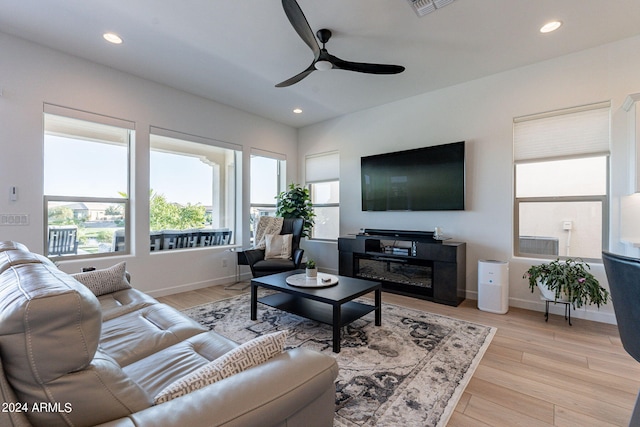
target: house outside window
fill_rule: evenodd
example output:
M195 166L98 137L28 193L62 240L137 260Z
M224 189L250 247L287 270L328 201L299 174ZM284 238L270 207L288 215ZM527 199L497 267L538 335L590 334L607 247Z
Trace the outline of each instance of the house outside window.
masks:
M313 230L312 228L311 238L321 240L337 240L340 233L340 209L339 164L339 152L330 152L315 155L307 156L305 160L305 176L306 182L309 187L313 208L316 215Z
M515 255L540 258L580 258L594 260L600 259L603 248L608 239L608 196L610 121L610 104L607 102L518 118L514 119L514 170L515 178L514 249Z
M276 198L279 193L284 191L286 174L286 157L280 154L254 149L252 149L250 160L250 230L253 237L254 227L257 223L260 216L275 216L276 208Z
M149 250L153 252L177 249L188 249L212 246L231 245L235 240L236 174L236 165L241 156L241 150L238 146L210 139L152 127L150 133L150 181L149 204L150 215L149 222L150 233Z
M128 121L45 104L44 115L44 226L45 254L50 257L82 257L101 256L115 251L115 234L123 235L121 250L128 253L129 219L129 149L134 136L134 124Z

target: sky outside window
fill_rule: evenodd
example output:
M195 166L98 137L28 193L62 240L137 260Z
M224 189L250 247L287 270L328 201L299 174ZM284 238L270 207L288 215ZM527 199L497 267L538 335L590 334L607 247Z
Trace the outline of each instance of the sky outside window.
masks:
M48 195L67 196L101 197L114 198L121 197L119 192L127 193L128 159L127 146L123 144L92 142L50 135L45 135L44 154L44 193Z

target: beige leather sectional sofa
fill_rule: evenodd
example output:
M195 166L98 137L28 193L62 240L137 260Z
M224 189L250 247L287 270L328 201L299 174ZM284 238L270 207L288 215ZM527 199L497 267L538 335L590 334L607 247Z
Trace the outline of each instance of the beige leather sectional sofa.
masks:
M0 242L0 392L2 399L0 414L0 426L80 426L101 425L114 427L127 426L332 426L335 400L335 379L339 370L333 358L314 351L295 349L282 352L262 363L164 403L154 403L154 397L169 385L234 349L238 344L203 327L174 309L137 290L129 288L98 295L71 276L61 271L48 259L29 251L24 245L14 242Z

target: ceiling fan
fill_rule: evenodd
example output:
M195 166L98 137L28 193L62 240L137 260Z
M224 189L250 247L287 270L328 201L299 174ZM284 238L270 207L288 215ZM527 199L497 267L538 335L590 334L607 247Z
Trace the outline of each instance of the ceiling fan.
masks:
M300 81L316 70L322 70L339 69L364 73L377 74L395 74L403 72L406 69L402 66L394 65L363 63L346 61L329 54L325 47L332 34L330 30L326 29L321 29L316 33L318 39L322 44L322 48L320 48L306 18L296 0L282 0L284 11L293 27L301 38L311 49L314 55L314 59L310 66L300 73L276 85L276 87L286 87L294 84Z

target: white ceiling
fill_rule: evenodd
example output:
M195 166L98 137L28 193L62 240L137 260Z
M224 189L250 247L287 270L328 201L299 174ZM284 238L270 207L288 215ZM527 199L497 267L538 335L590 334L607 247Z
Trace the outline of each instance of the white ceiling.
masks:
M371 75L338 70L315 72L298 84L285 88L274 88L276 84L304 70L313 60L312 52L293 30L278 0L0 0L0 30L41 44L296 127L302 126L514 68L640 34L640 0L459 0L429 15L418 17L407 0L297 0L314 32L321 28L331 29L334 35L327 45L329 52L345 60L404 65L407 71L397 75ZM541 25L555 18L565 24L556 32L544 35L538 31ZM108 44L101 37L105 31L117 32L125 42L118 46ZM304 110L299 116L291 113L296 106Z

